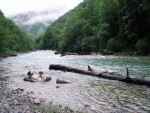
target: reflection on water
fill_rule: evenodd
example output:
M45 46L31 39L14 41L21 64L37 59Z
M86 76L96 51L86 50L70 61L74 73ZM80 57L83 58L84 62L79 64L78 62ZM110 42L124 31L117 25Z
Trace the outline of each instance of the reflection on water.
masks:
M136 76L140 77L145 76L148 80L150 76L150 57L136 57L106 56L96 55L74 56L70 56L60 57L60 55L54 55L54 51L37 51L35 52L23 54L16 57L5 58L0 61L0 74L10 77L10 82L9 87L14 88L22 88L26 91L34 91L35 94L31 94L34 96L47 99L47 101L52 101L56 104L61 104L69 106L75 109L83 109L89 112L106 113L112 112L110 113L122 113L131 112L142 113L146 113L150 112L150 88L147 86L142 86L127 84L119 82L109 80L101 79L100 78L83 75L72 73L56 71L52 71L48 70L49 64L61 64L84 69L87 69L87 65L93 65L98 66L105 67L112 72L116 72L121 74L125 74L125 67L128 66L131 76ZM52 79L50 82L42 83L33 83L22 81L26 74L29 70L34 71L42 71L52 77ZM72 82L70 84L62 85L57 85L55 80L59 78L70 81ZM56 88L56 86L60 86L60 88Z

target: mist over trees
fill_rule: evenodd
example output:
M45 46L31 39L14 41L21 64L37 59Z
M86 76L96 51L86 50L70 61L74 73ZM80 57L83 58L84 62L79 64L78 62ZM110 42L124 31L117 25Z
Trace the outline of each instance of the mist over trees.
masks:
M30 37L24 32L20 30L18 26L16 26L14 22L4 16L3 12L0 9L0 54L10 54L16 52L25 52L31 50L33 50L35 46L35 44L31 37Z
M54 22L52 21L54 20L50 19L51 15L52 17L51 12L47 11L43 11L39 12L30 11L30 12L18 14L13 16L10 16L9 18L14 21L17 26L23 31L25 32L33 38L34 38L34 39L38 37L44 32L45 32L46 29L48 25L49 25Z
M79 52L87 52L105 50L110 50L116 52L128 51L137 52L140 54L145 54L150 53L150 48L149 44L150 40L150 31L149 33L150 25L150 1L148 0L92 0L84 0L80 5L67 13L54 22L53 24L49 26L43 36L38 39L38 43L41 49L56 49L62 51Z

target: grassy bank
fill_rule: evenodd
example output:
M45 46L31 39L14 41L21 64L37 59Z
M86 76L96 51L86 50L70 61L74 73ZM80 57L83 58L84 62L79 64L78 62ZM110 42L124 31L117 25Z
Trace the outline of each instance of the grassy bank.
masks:
M6 78L0 77L0 81L6 81Z
M50 104L52 105L42 105L38 106L38 110L39 109L46 113L88 113L84 111L76 111L71 109L67 106L63 107L61 105L57 106L59 105L54 105Z

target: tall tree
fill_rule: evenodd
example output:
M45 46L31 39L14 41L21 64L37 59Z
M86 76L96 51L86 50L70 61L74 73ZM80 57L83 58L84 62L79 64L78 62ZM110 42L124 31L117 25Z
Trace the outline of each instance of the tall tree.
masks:
M5 54L17 51L19 52L22 51L26 51L34 49L34 42L27 34L20 30L18 26L16 26L14 22L9 19L5 17L2 11L0 11L0 54Z

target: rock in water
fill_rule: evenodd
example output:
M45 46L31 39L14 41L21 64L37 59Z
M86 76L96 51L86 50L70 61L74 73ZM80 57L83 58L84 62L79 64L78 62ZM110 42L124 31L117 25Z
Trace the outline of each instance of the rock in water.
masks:
M56 82L58 84L65 84L70 83L70 82L63 80L61 80L57 79Z
M27 74L27 77L24 78L24 81L35 82L46 82L51 80L51 76L50 78L49 76L45 74L41 71L38 73L31 73L30 70Z

